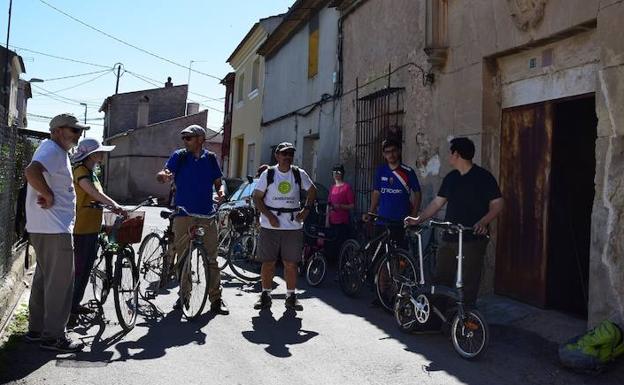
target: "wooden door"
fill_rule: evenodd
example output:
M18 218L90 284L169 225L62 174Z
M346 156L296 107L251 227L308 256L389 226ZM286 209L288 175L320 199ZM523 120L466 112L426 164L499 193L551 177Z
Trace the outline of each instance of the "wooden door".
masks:
M548 244L548 210L550 189L549 181L551 166L552 138L552 105L548 103L520 107L504 110L502 118L501 141L500 185L505 202L505 208L498 222L495 292L541 307L546 306L546 280Z

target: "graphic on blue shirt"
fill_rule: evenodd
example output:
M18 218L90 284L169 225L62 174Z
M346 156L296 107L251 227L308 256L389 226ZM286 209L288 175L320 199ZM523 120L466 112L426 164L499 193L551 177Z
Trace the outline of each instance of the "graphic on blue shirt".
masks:
M380 192L380 196L378 212L379 215L394 220L401 221L410 213L411 209L410 195L412 191L416 192L420 191L420 186L415 171L411 168L402 164L393 170L386 164L379 167L376 172L374 180L374 189Z
M182 206L190 213L205 215L209 215L214 213L213 194L213 189L214 181L222 177L222 173L217 161L215 154L204 149L202 155L198 158L184 150L179 150L173 153L167 162L165 167L175 174L175 184L176 188L175 201L176 206Z

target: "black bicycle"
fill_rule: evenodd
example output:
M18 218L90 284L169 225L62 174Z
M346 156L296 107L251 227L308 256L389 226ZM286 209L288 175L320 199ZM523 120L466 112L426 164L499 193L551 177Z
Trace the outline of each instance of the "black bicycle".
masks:
M125 331L131 330L135 325L138 308L138 273L135 263L135 255L131 244L140 242L145 213L136 211L141 207L154 204L153 199L149 198L127 212L127 216L119 215L112 212L105 212L103 229L98 238L100 254L90 274L90 281L92 286L95 304L100 309L107 299L111 288L113 289L116 314L120 325ZM95 203L89 207L110 209L111 207Z
M483 354L487 347L489 336L489 329L484 317L478 310L466 307L464 303L463 282L463 234L474 229L460 225L447 222L430 221L428 226L409 226L407 235L413 243L418 254L418 275L416 279L401 275L395 277L397 283L400 287L394 310L395 316L400 329L406 332L414 330L417 326L426 324L435 314L442 322L450 325L451 338L454 349L464 359L474 359ZM437 228L447 233L458 235L458 249L456 278L455 287L432 284L426 271L425 266L430 259L435 257L437 248L436 236L432 236L428 252L423 252L423 242L422 231L428 228ZM429 300L432 294L451 299L456 303L456 307L444 313Z
M368 241L363 245L356 239L349 239L345 241L340 251L338 271L338 281L343 292L349 296L356 296L366 282L373 283L378 298L383 307L389 311L394 310L394 303L400 288L394 276L408 277L415 281L417 272L416 264L412 257L405 250L401 249L391 237L391 226L403 226L402 222L398 222L370 213L368 215L372 217L383 230L382 232Z

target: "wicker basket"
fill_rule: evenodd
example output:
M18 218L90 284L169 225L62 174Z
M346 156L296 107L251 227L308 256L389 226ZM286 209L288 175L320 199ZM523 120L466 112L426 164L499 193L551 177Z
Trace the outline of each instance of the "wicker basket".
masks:
M141 242L145 216L145 212L141 211L137 211L133 212L129 212L128 217L124 219L117 231L114 241L120 244L132 244ZM108 236L112 235L113 226L118 216L111 212L104 212L103 214L104 230Z

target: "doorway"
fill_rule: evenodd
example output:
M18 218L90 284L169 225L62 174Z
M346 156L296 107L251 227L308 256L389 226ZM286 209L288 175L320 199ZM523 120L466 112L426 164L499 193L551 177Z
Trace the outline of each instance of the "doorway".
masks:
M593 95L551 101L502 110L500 184L506 204L499 221L496 263L495 292L535 305L573 313L586 317L592 206L595 192L595 147L597 131L597 120L595 112L595 99Z
M551 185L549 219L548 270L547 279L547 306L556 309L587 317L590 242L591 236L591 215L595 192L595 175L596 165L595 146L597 135L597 121L594 95L555 103L552 146Z

